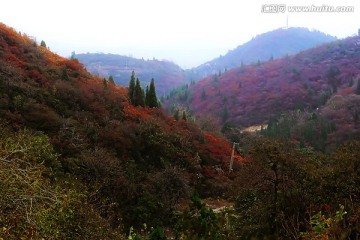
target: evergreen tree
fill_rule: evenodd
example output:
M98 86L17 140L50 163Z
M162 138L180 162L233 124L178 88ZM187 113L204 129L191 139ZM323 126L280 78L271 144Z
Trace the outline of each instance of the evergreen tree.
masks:
M180 117L179 113L180 115L179 110L180 109L176 109L174 113L174 119L178 121Z
M148 100L147 106L154 108L152 107L158 107L158 100L156 94L154 79L151 79L150 88L149 86L148 92L148 96L146 96Z
M145 95L146 97L144 89L141 88L141 84L140 86L142 94L142 99L143 105L140 106L146 106L145 101Z
M354 84L354 78L351 78L349 81L349 87L352 87Z
M65 66L62 71L61 79L67 81L71 80L70 79L67 73L67 70Z
M355 125L357 125L359 121L359 115L357 111L356 111L354 115L354 121Z
M186 113L187 112L183 111L182 118L184 121L187 121Z
M328 81L332 88L333 93L336 93L338 88L339 82L339 81L337 76L341 73L338 67L334 66L331 66L328 71L327 74Z
M74 61L77 60L75 51L74 50L71 54L71 55L70 59Z
M137 77L136 82L133 95L133 105L136 106L143 106L144 108L145 104L144 92L143 89L141 87L139 79Z
M148 106L149 106L149 101L150 103L149 98L149 88L150 87L146 86L145 97L145 105Z
M46 49L46 44L44 40L42 40L40 44L41 47L45 47Z
M229 116L228 108L225 106L221 116L223 124L224 123L225 123Z
M104 89L107 89L108 87L108 83L106 79L104 77L103 79L103 83Z
M131 103L134 104L134 99L135 83L135 73L133 70L132 72L129 84L128 92L128 96L129 98Z
M110 84L111 85L115 85L115 83L112 75L110 75L108 81Z
M202 93L201 99L202 97L202 100L205 100L206 99L206 95L204 87Z
M150 234L148 239L151 240L167 240L167 238L164 232L164 229L161 227L156 227Z

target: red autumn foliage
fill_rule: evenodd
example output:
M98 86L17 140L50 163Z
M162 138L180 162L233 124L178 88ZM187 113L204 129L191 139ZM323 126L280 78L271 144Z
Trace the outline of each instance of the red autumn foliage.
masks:
M349 87L347 88L342 89L339 91L340 95L346 96L344 95L349 95L354 93L354 88L353 87Z
M134 159L138 161L153 161L152 164L163 164L157 157L191 169L188 175L197 175L194 169L203 168L213 169L213 165L227 165L229 161L231 152L231 146L226 140L217 138L200 130L196 126L183 121L176 121L164 113L161 109L151 108L135 107L129 103L126 89L109 84L102 78L93 76L87 72L82 64L75 60L65 59L36 44L31 38L17 33L4 25L0 25L0 68L5 70L0 75L6 79L0 89L10 89L11 96L6 94L0 95L0 103L7 103L0 106L0 113L17 128L25 126L48 133L56 149L60 151L63 158L81 153L82 150L100 146L114 152L120 160L125 162ZM198 155L204 160L199 164L196 159ZM237 155L238 160L242 159ZM62 76L67 73L67 77Z
M338 92L343 95L353 94L356 85L349 86L351 81L360 77L360 37L350 37L346 39L337 41L307 50L295 55L263 63L259 65L247 65L229 70L218 76L210 76L189 87L189 93L192 97L188 106L197 115L210 114L221 120L223 109L228 108L228 117L225 121L244 127L264 123L269 119L289 110L300 109L314 109L323 105L323 96L328 93ZM187 105L187 101L181 101L179 96L174 96L166 105L174 103ZM204 91L207 98L202 97Z

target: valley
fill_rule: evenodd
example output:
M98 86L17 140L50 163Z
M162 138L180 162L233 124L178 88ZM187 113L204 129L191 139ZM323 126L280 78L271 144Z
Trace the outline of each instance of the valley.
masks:
M225 57L204 64L210 68L186 71L169 61L135 59L111 54L76 54L68 60L50 51L46 44L1 23L0 28L0 239L94 239L145 240L190 239L194 240L247 239L358 239L360 235L360 176L360 121L360 36L354 36L343 39L334 39L327 35L302 29L276 30L270 34L280 37L294 31L308 37L308 46L302 37L296 44L284 37L284 44L275 45L259 35L251 42L229 52L229 56L256 43L248 59L225 61Z

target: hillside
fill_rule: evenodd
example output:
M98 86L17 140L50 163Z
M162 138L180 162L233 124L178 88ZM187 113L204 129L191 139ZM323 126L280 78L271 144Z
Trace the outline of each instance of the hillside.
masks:
M284 29L280 28L275 30L258 35L249 41L228 52L226 54L187 71L188 78L196 80L201 79L209 75L215 74L220 71L222 72L226 69L231 69L239 66L242 64L247 64L267 61L272 58L273 59L295 54L303 50L328 42L336 40L336 38L317 31L311 31L305 28L292 28Z
M91 75L79 61L65 59L40 46L32 39L0 23L0 239L59 239L110 240L114 239L161 240L173 239L214 240L253 239L359 239L360 225L359 173L360 142L352 141L327 154L306 146L272 136L288 120L269 125L269 137L243 134L236 134L238 151L232 151L230 144L221 137L202 130L190 120L178 120L167 115L160 108L136 107L131 104L127 96L128 89L116 86L106 79ZM346 94L332 97L328 102L328 114L348 113L354 109L347 104L358 95ZM335 51L340 46L346 46L345 52L357 56L357 48L351 48L359 39L353 38L325 47ZM303 114L304 118L317 121L316 117ZM231 155L234 159L232 170L229 170ZM330 76L338 76L342 74L332 70ZM340 83L332 86L344 91ZM320 47L317 54L323 51Z
M357 118L359 110L354 102L359 94L360 62L360 37L353 37L340 40L304 51L298 54L266 62L259 65L246 65L228 71L220 75L216 74L208 77L185 89L174 92L167 103L168 108L182 104L187 107L196 115L211 116L217 119L219 123L243 128L253 125L266 124L268 120L278 118L281 114L291 110L313 110L338 99L343 106L348 106L351 118ZM346 105L343 98L353 98ZM351 127L354 128L354 120Z
M120 86L127 86L132 72L135 71L138 77L144 82L144 86L150 82L151 78L155 79L157 87L157 92L159 96L163 96L169 93L171 89L184 85L192 81L200 79L212 74L239 66L243 64L253 63L259 61L266 61L272 58L278 58L287 55L291 55L311 47L327 42L333 41L337 38L315 31L310 31L304 28L291 28L287 29L279 29L259 35L248 42L230 51L225 55L203 64L195 68L184 70L174 63L164 60L150 60L138 59L131 57L113 54L94 53L80 54L74 56L83 64L90 73L107 78L111 75L113 76L116 84Z
M157 92L159 96L162 96L169 93L172 88L188 83L187 79L185 78L184 71L177 65L171 62L163 60L147 60L112 54L103 54L99 53L93 54L90 53L86 54L76 54L76 58L85 65L86 69L91 73L103 77L113 76L116 84L122 86L128 86L132 70L135 71L137 76L144 86L149 85L151 78L154 78L157 86Z
M91 75L77 60L69 60L58 56L25 35L21 35L1 23L0 28L0 189L0 239L122 239L131 227L140 228L144 222L153 227L170 225L174 213L181 201L189 201L192 192L196 190L202 197L220 196L226 190L230 175L218 175L218 169L228 169L231 150L229 142L200 130L195 126L184 121L176 121L157 108L133 107L127 97L127 89L115 86L105 79ZM236 169L241 158L237 156L234 169Z
M241 65L241 63L245 64L254 63L258 61L266 61L272 58L278 58L287 55L291 55L326 42L334 41L336 38L330 36L317 31L313 31L303 28L291 28L287 29L279 29L259 35L248 42L230 51L225 55L205 63L195 68L183 70L177 65L169 61L156 59L150 60L138 59L131 57L113 54L94 53L80 54L76 54L76 58L85 65L86 69L91 73L106 78L112 75L117 85L123 86L127 86L133 69L144 86L148 85L151 79L154 78L157 85L157 92L159 96L163 96L169 93L171 89L190 83L192 81L201 79L209 75L217 73L226 69L230 69Z

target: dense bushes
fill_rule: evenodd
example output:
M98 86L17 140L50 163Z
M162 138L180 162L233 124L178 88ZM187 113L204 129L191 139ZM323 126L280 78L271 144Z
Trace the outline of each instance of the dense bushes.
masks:
M237 234L241 239L256 238L261 239L271 236L283 239L299 239L303 235L315 240L309 236L320 236L333 237L337 239L342 239L359 237L359 225L358 216L360 209L359 188L358 166L359 152L359 142L352 142L341 146L336 152L329 154L324 154L309 150L299 149L282 140L258 138L251 145L247 160L239 171L232 192L236 192L234 196L236 204L234 213L238 216L233 220L236 227ZM325 225L326 220L338 215L338 220L334 221L331 226L323 227L319 231L314 224ZM338 211L342 211L341 215Z
M112 239L116 239L116 229L109 233L107 224L87 202L86 189L79 181L70 177L61 176L60 165L58 158L47 138L44 134L27 130L22 130L15 133L0 125L0 216L0 239L38 239L42 238L53 239L95 238L108 236Z

